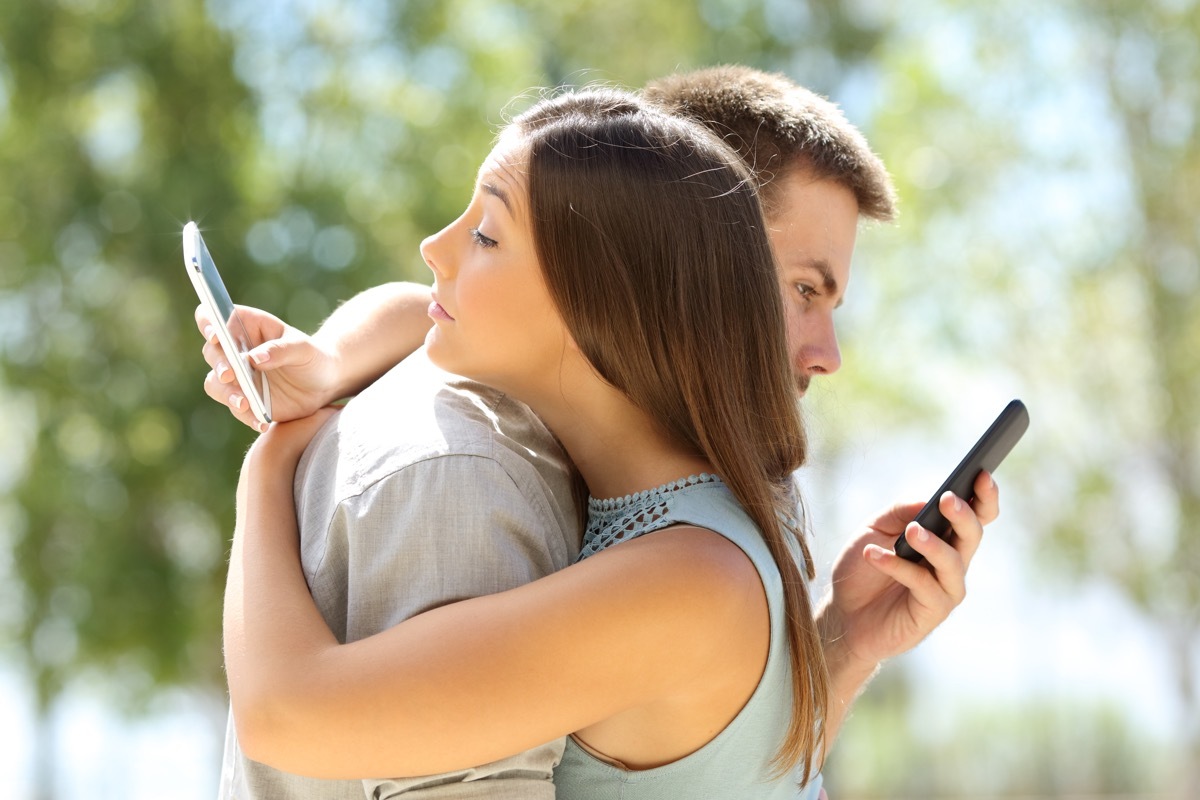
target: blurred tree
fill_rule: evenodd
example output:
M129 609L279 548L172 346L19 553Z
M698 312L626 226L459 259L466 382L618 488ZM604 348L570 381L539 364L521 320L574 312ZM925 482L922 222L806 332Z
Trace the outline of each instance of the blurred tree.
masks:
M94 669L115 679L132 708L165 685L220 687L219 612L236 469L250 436L203 396L191 291L180 270L179 228L196 217L234 296L311 330L340 297L396 277L426 280L416 244L459 212L497 125L540 87L597 80L635 86L658 74L728 60L783 71L844 103L890 165L902 194L903 225L868 233L845 322L846 370L810 404L823 449L817 460L837 464L841 445L868 423L890 429L962 398L944 387L980 380L982 393L1020 385L1032 398L1042 446L1021 457L1070 466L1038 473L1047 518L1058 508L1057 563L1118 582L1175 643L1182 695L1197 712L1194 684L1200 500L1195 384L1197 256L1196 40L1200 35L1194 2L982 6L932 0L907 4L717 0L660 3L469 0L374 2L240 3L235 0L22 0L0 22L0 408L7 422L0 432L0 535L13 554L0 632L15 644L44 711L72 676ZM899 682L887 690L893 722L903 717ZM1062 391L1097 402L1055 406Z
M876 56L880 80L871 130L901 189L902 225L868 235L862 252L872 275L848 309L846 385L859 384L854 400L861 403L880 376L946 407L949 420L977 397L1016 390L1031 403L1034 435L1016 451L1004 474L1007 498L1028 497L1024 545L1045 574L1116 586L1167 644L1181 702L1182 762L1191 772L1174 788L1182 798L1200 794L1200 704L1197 697L1200 649L1200 438L1200 375L1194 355L1200 351L1200 194L1194 190L1200 171L1196 110L1200 96L1200 8L1193 2L969 5L937 1L910 4L890 17L890 32ZM912 378L915 353L921 354L920 375ZM1103 788L1120 789L1115 774Z
M1 27L7 101L0 142L3 173L3 301L8 314L1 343L3 384L31 411L34 446L14 496L22 512L7 535L15 540L16 564L26 588L21 635L43 705L81 663L98 663L142 674L131 681L218 680L219 656L199 642L212 643L220 549L217 509L227 505L225 471L233 468L228 435L213 437L214 420L194 415L190 370L180 359L191 301L176 281L157 279L154 273L178 268L178 226L169 214L212 208L207 224L225 229L243 208L234 203L238 143L250 129L244 92L227 69L229 45L187 4L111 4L85 12L85 4L29 4Z
M1195 401L1200 395L1200 242L1200 142L1197 114L1200 103L1200 6L1193 2L1154 2L1137 6L1107 1L1092 17L1090 63L1102 79L1123 146L1116 160L1127 170L1133 202L1119 243L1106 263L1093 264L1075 278L1082 303L1076 320L1081 334L1105 355L1089 386L1102 401L1091 417L1110 444L1102 457L1088 462L1077 458L1073 489L1078 512L1055 520L1059 560L1081 576L1102 576L1122 588L1132 603L1159 629L1167 647L1180 698L1185 770L1177 787L1180 797L1200 797L1200 580L1200 408Z
M1019 703L997 705L994 698L965 709L951 728L931 721L920 709L906 704L898 672L880 676L884 684L869 703L859 705L837 748L858 757L835 759L824 773L829 792L847 800L863 797L913 798L920 797L1050 797L1155 796L1160 774L1170 766L1170 756L1156 749L1123 717L1123 711L1098 704L1074 703L1052 697L1034 698Z
M0 24L4 108L0 123L0 302L0 381L12 406L22 411L26 459L15 468L3 533L20 585L14 631L42 720L63 684L89 666L110 676L126 702L134 707L162 685L220 686L221 664L218 642L224 533L230 529L230 480L247 439L220 412L199 403L195 341L186 328L195 301L180 278L179 215L203 214L216 253L233 252L242 224L256 210L238 185L255 127L246 92L230 71L231 45L191 3L25 3ZM43 752L37 791L50 792L52 771ZM246 286L245 274L230 270L234 291Z

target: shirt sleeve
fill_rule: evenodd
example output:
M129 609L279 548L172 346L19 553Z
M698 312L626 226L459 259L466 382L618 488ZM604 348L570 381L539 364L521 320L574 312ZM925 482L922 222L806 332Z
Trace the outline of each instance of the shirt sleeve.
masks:
M573 556L540 489L522 484L509 466L487 456L447 455L420 461L394 473L336 507L320 543L303 530L306 572L314 595L326 613L324 598L342 601L327 610L346 621L342 641L362 639L422 612L454 601L511 589L564 567Z
M371 636L422 612L455 601L514 588L565 566L572 556L544 492L515 466L484 455L440 455L406 466L337 505L320 536L302 526L302 549L311 590L330 626L343 642ZM563 751L561 741L488 765L450 775L414 780L423 787L468 781L481 796L498 797L498 789L512 789L515 797L553 797L552 772ZM414 781L364 781L367 797L386 797L413 788Z

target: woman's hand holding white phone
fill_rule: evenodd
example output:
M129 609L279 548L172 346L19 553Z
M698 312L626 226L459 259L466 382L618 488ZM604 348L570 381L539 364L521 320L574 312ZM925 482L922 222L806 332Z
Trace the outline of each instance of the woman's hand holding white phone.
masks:
M250 341L249 337L196 224L188 221L183 230L183 246L185 267L196 293L210 320L232 371L256 420L263 425L271 423L271 402L269 385L265 376L251 366L247 354L256 343Z

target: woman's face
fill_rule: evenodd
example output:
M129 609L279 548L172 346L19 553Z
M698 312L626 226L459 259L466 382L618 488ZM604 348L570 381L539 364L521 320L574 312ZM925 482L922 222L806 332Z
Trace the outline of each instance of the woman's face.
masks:
M435 277L430 315L435 324L425 339L430 359L444 370L466 376L525 399L555 375L569 337L544 282L531 234L524 150L518 137L507 133L481 166L469 206L457 220L421 243L421 254Z

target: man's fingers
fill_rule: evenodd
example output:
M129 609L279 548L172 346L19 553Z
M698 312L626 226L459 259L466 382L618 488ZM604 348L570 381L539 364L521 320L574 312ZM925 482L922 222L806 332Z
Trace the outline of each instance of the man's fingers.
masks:
M973 507L947 491L940 500L939 509L943 515L951 524L954 534L952 541L954 548L960 556L965 566L969 564L980 546L983 534L983 526Z
M966 594L965 576L968 560L959 549L963 544L962 539L956 534L952 545L913 523L905 535L911 545L918 550L924 558L942 593L950 600L950 609L962 602Z
M868 562L877 570L907 589L919 605L933 608L943 604L938 599L945 595L932 571L923 564L912 562L899 556L890 548L869 544L863 550ZM928 543L913 536L909 541L918 552L928 549ZM913 529L920 529L915 524Z
M991 523L998 517L1000 512L999 499L999 488L991 474L982 471L977 477L974 484L975 498L972 503L975 513L981 524L985 526Z
M892 537L897 537L903 533L907 524L914 519L925 503L921 501L913 502L898 502L885 511L879 518L869 525L872 531Z

